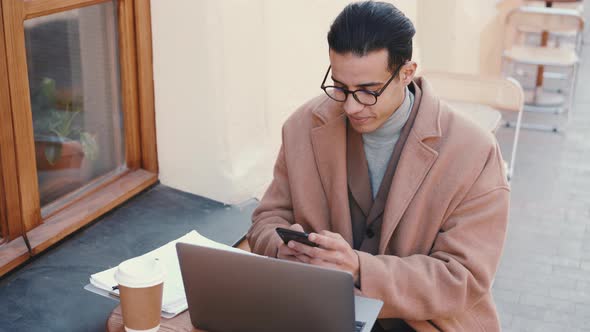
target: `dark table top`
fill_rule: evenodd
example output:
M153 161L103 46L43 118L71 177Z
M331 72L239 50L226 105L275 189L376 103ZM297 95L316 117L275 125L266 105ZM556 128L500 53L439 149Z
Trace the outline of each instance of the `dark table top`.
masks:
M23 266L0 279L0 331L104 331L107 319L119 302L86 291L82 288L88 283L90 275L117 265L122 261L148 252L193 230L207 237L224 244L233 245L241 240L251 223L250 216L257 203L254 199L239 206L230 206L194 195L189 194L161 185L156 185L122 205L35 258Z

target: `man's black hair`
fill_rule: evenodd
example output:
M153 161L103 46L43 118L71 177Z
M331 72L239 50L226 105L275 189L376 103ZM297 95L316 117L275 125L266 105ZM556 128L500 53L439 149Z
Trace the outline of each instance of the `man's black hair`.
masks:
M389 54L388 65L391 72L396 67L412 59L412 39L415 34L415 29L411 21L398 9L390 3L369 1L351 3L345 7L332 24L327 37L330 49L340 54L352 53L359 56L363 56L373 51L387 49Z

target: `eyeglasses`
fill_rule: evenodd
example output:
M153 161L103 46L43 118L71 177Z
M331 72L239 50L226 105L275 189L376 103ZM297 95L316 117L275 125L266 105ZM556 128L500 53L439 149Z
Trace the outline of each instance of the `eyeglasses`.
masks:
M321 89L332 99L338 102L345 102L349 94L352 94L355 100L361 104L367 106L371 106L376 104L379 97L384 91L398 73L404 64L401 64L394 72L393 74L385 84L379 91L372 91L364 89L360 89L352 91L341 87L333 86L326 86L324 85L331 69L330 65L328 69L321 85Z

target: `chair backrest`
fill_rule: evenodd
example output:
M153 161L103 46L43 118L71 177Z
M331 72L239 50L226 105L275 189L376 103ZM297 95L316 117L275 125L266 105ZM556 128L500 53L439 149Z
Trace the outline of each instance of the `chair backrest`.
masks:
M573 0L571 1L557 1L552 3L552 8L565 9L570 9L576 11L583 16L584 6L584 0ZM542 0L526 0L525 2L527 6L546 7L546 1Z
M574 34L575 38L574 48L576 52L580 52L582 44L582 34L584 27L584 19L579 11L570 9L538 7L534 6L522 6L512 10L507 14L504 34L503 49L508 50L515 46L525 44L525 34L522 32L537 32L546 31L552 33L561 33ZM549 44L541 38L541 47L558 48L564 48L560 42Z
M494 108L505 111L509 111L520 112L524 105L524 93L520 84L512 78L492 77L488 77L468 74L464 74L443 72L427 72L422 74L433 88L436 95L445 100L487 105Z
M544 30L552 32L579 32L583 31L584 25L584 20L578 11L570 9L553 8L549 8L529 6L522 6L511 11L508 15L506 21L507 25L517 28L525 28L539 30Z

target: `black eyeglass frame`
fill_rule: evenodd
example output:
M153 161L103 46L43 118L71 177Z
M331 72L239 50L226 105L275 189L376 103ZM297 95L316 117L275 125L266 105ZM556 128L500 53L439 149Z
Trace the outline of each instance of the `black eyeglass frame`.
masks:
M325 86L326 79L331 69L331 64L328 68L325 75L320 88L324 91L329 98L338 102L345 102L347 99L349 94L352 94L353 98L359 103L366 106L372 106L376 104L378 100L378 98L385 90L391 82L397 75L405 63L401 63L398 67L382 88L378 91L373 91L365 89L359 89L352 91L341 87L335 86ZM359 100L356 94L357 92L361 92L369 94L375 97L375 101L371 104L364 103ZM337 89L343 92L345 96L344 100L338 100L332 97L326 90L328 88L332 88Z

